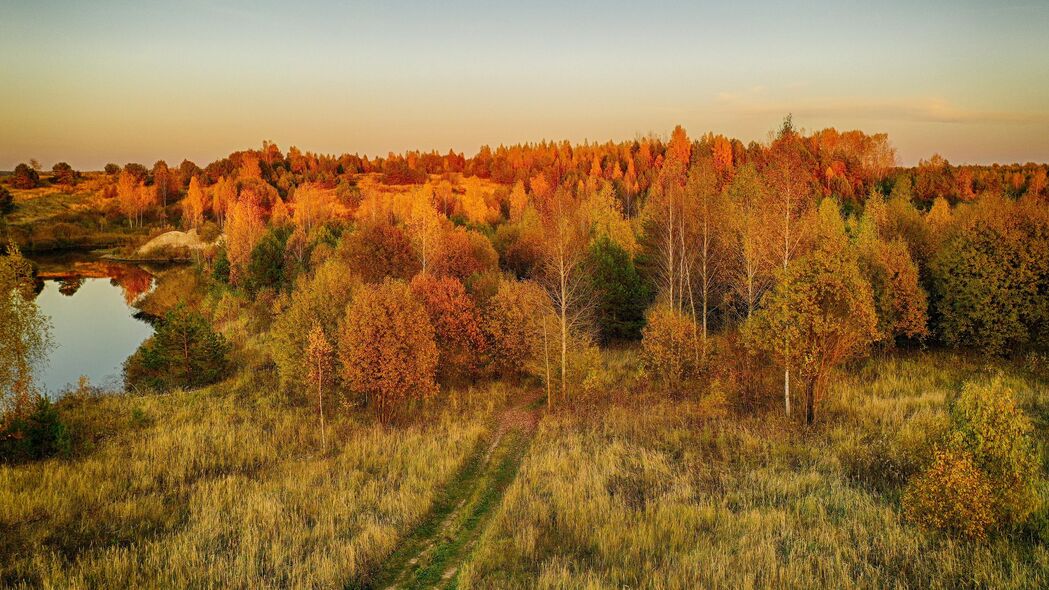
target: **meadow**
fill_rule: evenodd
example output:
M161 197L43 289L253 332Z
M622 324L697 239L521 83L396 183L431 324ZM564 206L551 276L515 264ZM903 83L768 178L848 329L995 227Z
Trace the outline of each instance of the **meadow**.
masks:
M911 353L873 358L853 374L842 374L829 394L827 418L810 430L774 415L736 416L694 399L669 401L657 394L607 406L589 413L552 415L542 422L530 451L487 532L461 572L460 588L758 588L776 587L885 588L1041 588L1049 584L1048 529L1044 508L1039 525L983 543L969 543L921 531L903 518L899 503L904 481L916 471L945 424L945 404L966 381L986 379L999 372L1020 394L1025 411L1036 419L1037 438L1044 442L1049 434L1049 383L1021 369L948 353ZM1041 488L1042 501L1049 499L1049 488Z
M422 423L388 429L344 412L329 424L329 440L338 440L325 451L312 410L244 396L244 388L260 386L234 380L213 388L156 395L107 395L65 398L62 409L73 432L92 433L89 439L74 441L74 457L0 468L0 586L70 588L214 587L249 588L311 587L324 588L365 584L382 560L394 551L400 539L427 514L436 494L462 467L489 433L487 417L506 391L495 387L451 397L449 405Z

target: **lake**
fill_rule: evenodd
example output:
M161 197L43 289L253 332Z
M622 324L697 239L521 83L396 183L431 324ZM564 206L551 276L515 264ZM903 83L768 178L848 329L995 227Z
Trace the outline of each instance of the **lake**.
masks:
M81 256L65 256L58 258L33 258L39 267L39 276L43 281L43 287L36 299L39 309L51 319L53 347L46 366L40 368L36 376L38 386L52 397L77 383L80 375L86 375L92 384L108 390L122 388L122 363L154 331L150 323L135 317L137 310L130 305L152 288L154 274L146 268L138 265L112 262Z

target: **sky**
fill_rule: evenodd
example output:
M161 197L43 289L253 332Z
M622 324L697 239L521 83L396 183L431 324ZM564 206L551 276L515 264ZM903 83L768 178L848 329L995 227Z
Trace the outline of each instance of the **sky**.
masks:
M1049 161L1049 1L942 0L693 2L539 1L505 3L462 1L307 2L218 0L189 2L0 0L0 171L34 157L47 168L61 160L88 171L113 163L193 160L201 165L268 140L307 151L380 155L411 149L476 152L479 146L559 139L582 141L627 140L650 134L666 136L679 123L694 137L710 130L747 141L764 141L788 112L798 127L811 131L829 127L888 133L903 166L938 152L953 163Z

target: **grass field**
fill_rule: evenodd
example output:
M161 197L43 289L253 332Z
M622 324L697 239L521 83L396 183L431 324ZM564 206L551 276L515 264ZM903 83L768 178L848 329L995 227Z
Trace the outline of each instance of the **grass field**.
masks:
M655 391L542 416L541 400L530 404L519 389L502 384L448 393L413 424L382 428L352 409L339 408L329 430L330 450L323 451L312 408L265 395L267 379L253 371L210 389L150 396L124 395L66 399L62 404L76 437L74 457L0 469L0 587L228 587L657 588L1041 588L1049 585L1049 489L1042 488L1043 508L1030 526L978 543L956 541L916 529L902 518L900 495L907 479L919 469L946 423L945 403L965 382L1002 372L1035 423L1044 460L1049 432L1049 383L1014 365L994 364L947 353L913 353L875 358L836 381L817 426L810 428L783 419L776 410L740 416L706 400L669 400ZM604 355L621 388L632 391L634 351L618 350ZM528 418L523 426L500 426L515 411Z
M314 412L235 393L256 384L228 383L215 389L150 396L109 396L64 402L75 431L100 433L77 443L77 457L0 469L0 586L76 588L209 587L260 588L270 587L323 588L364 585L398 543L428 513L438 491L458 473L488 431L488 418L507 393L499 384L481 391L454 393L425 423L389 428L353 418L353 412L341 411L329 427L330 450L323 452Z
M903 482L918 466L945 421L944 401L967 379L983 379L997 369L945 353L873 359L854 375L839 382L828 400L823 422L811 431L775 416L712 418L698 403L640 399L634 404L610 406L590 417L550 416L542 422L531 449L493 522L460 575L460 588L968 588L1043 588L1049 586L1049 531L1020 531L979 545L958 542L921 532L902 519L899 500ZM1049 385L1013 369L1006 378L1021 394L1025 409L1036 419L1038 440L1045 441L1049 432ZM1042 489L1044 519L1049 490Z
M75 187L49 186L27 190L9 189L14 198L14 209L0 219L0 239L13 239L23 250L39 252L57 250L110 248L135 243L144 239L149 234L150 228L130 228L112 200L102 198L99 191L100 178L92 178Z

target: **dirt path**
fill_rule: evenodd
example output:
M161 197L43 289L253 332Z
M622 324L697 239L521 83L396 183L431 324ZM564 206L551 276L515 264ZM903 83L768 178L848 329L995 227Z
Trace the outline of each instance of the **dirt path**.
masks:
M498 415L490 441L479 446L467 463L436 501L429 517L412 533L389 559L369 587L391 589L443 588L453 587L459 568L479 536L492 511L499 505L505 491L514 478L530 442L538 419L539 408L538 395L519 396Z

